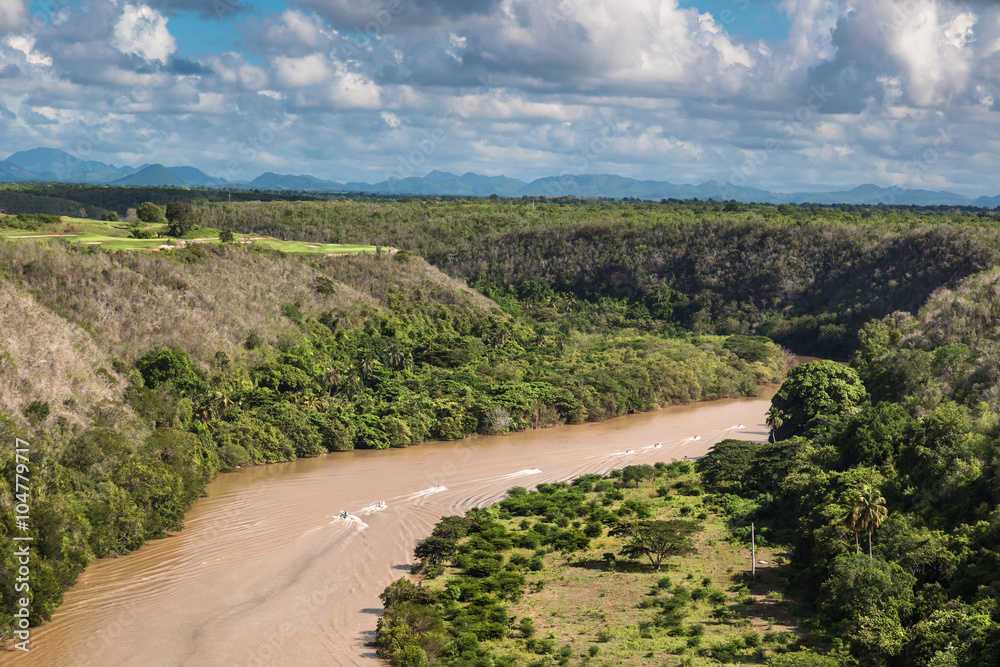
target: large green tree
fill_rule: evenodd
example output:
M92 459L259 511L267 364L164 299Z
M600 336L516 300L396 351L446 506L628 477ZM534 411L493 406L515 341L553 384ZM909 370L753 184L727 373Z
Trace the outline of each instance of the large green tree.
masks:
M780 422L771 419L772 431L775 440L782 440L797 435L802 435L809 438L825 435L856 413L869 397L855 370L841 364L826 359L807 363L799 366L790 372L787 379L772 400L772 410L781 416Z
M188 233L193 228L195 221L195 214L193 206L190 203L182 201L175 201L168 204L166 208L166 217L169 223L167 231L170 236L181 237Z
M680 519L671 520L651 520L621 523L610 531L611 536L627 539L621 550L622 555L628 558L648 557L655 570L659 571L663 560L669 557L688 553L694 548L691 536L701 530L701 525L697 521Z
M144 202L137 207L136 212L138 219L147 223L159 223L163 221L164 215L163 209L159 206L152 202Z

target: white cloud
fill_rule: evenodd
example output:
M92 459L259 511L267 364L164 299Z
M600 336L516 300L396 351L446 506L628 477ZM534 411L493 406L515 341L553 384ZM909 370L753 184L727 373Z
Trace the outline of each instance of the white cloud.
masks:
M167 28L168 19L147 5L139 5L125 4L121 16L114 26L113 31L112 45L122 53L128 55L136 55L148 61L154 61L165 64L169 56L177 51L176 41Z
M296 58L281 56L276 57L273 62L277 82L282 86L290 88L298 88L317 85L329 81L333 74L328 61L322 54L313 54L308 56Z
M14 30L20 27L24 24L27 14L23 0L0 0L0 31Z
M326 47L330 43L332 36L332 31L323 24L322 20L314 15L308 15L298 10L290 9L272 18L258 28L262 42L269 48L279 49L286 54L294 54L314 52Z
M52 57L38 53L34 50L36 39L23 35L9 35L6 40L7 45L25 55L26 62L31 65L52 66L53 62Z
M248 63L240 53L228 52L207 58L205 63L212 72L217 85L230 90L251 91L265 90L270 84L270 78L266 70L262 67Z
M365 109L374 110L382 107L381 92L379 86L359 73L350 71L342 64L338 66L336 75L330 90L329 100L336 108Z

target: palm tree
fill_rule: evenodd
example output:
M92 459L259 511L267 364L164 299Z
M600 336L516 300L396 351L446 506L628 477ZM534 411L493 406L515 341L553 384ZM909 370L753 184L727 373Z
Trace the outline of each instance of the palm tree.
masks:
M215 431L212 422L221 418L231 404L231 400L227 393L216 390L209 396L209 400L203 405L198 418L209 431Z
M385 364L394 370L403 370L412 366L412 362L404 349L397 345L392 345L386 349L384 356Z
M852 500L848 506L846 514L844 517L844 523L848 528L854 532L856 545L856 554L860 554L859 536L860 530L858 518L859 516L859 506Z
M375 372L375 359L368 357L362 359L360 366L361 375L366 380Z
M766 423L770 428L769 440L774 443L775 437L775 433L783 424L783 412L774 406L771 406L766 414Z
M336 369L332 367L328 367L324 372L323 378L328 386L328 393L332 393L335 388L339 389L339 385L342 379L340 372Z
M852 509L856 514L855 532L866 531L868 534L868 553L872 558L872 532L883 524L888 514L884 498L879 491L869 484L862 488L854 502Z

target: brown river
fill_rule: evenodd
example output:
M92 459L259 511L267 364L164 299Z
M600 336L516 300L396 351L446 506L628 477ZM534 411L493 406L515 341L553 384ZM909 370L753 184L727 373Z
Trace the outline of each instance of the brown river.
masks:
M221 474L189 513L181 533L152 542L126 557L98 561L86 569L50 622L31 631L30 653L9 649L0 651L0 664L56 666L248 666L377 665L370 642L381 606L378 595L389 582L407 574L415 544L428 534L439 518L498 501L510 487L569 479L584 473L602 473L627 465L701 456L717 441L729 437L765 441L764 416L775 387L756 399L731 399L679 406L602 422L443 443L426 443L405 449L341 453Z

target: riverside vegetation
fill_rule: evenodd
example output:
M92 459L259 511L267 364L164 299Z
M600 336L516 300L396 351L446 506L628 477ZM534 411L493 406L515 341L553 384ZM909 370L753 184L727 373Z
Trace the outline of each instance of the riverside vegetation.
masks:
M821 363L793 372L767 417L778 442L766 446L724 442L699 465L696 547L712 523L745 543L748 521L757 521L765 545L788 550L787 590L808 589L815 604L800 601L795 640L827 655L751 647L739 632L728 654L692 644L684 655L657 653L680 648L666 627L654 652L660 662L737 660L791 664L997 664L996 440L998 387L997 274L990 270L1000 250L992 212L730 205L505 201L194 203L199 224L316 243L349 242L399 247L401 253L335 258L287 255L261 248L198 245L161 254L110 252L56 242L0 242L0 296L6 336L0 354L2 437L32 440L35 623L47 617L82 567L94 556L121 554L180 525L185 510L219 469L353 447L382 447L607 417L675 402L749 393L784 374L784 355L763 334L804 351L855 354L851 369ZM5 489L1 545L8 559L13 506ZM524 640L499 614L490 621L497 641ZM535 654L540 661L601 661L598 656ZM545 567L556 568L550 544L533 547ZM477 636L468 659L489 664L477 647L495 639ZM14 457L5 453L0 466L9 485ZM463 634L440 626L445 646ZM705 574L719 590L730 585L725 576ZM2 613L14 610L5 579ZM503 644L498 655L533 648ZM437 658L467 660L451 648Z
M394 665L709 664L936 666L997 665L1000 661L1000 466L995 444L1000 433L1000 326L1000 269L990 269L935 295L915 316L901 312L864 326L851 368L829 361L809 362L791 371L768 411L772 443L723 440L696 464L697 477L658 487L657 475L687 472L682 462L645 471L634 465L604 479L588 475L568 485L539 485L537 495L515 489L497 507L443 520L415 551L416 571L451 576L425 590L397 580L383 595L387 610L379 628L378 648ZM685 542L687 529L660 540L667 556L695 549L700 560L681 560L659 590L641 594L657 577L654 566L634 565L614 583L614 610L637 606L663 609L651 618L605 613L597 601L583 597L574 615L560 600L573 585L601 563L595 554L610 546L641 561L656 541L640 539L642 526L694 516L705 521L691 531L718 529L715 541ZM716 546L721 538L748 550L750 523L756 524L757 545L789 554L777 586L750 581L734 595L706 588L720 578L707 576L701 588L689 589L706 560L726 563ZM761 633L760 599L783 600L787 595L796 601L791 634ZM553 585L561 586L559 598L533 604L521 603ZM581 617L589 614L609 623L603 635ZM724 582L738 588L746 573L745 566ZM593 593L603 584L590 580L581 586ZM618 561L615 550L602 556L608 565ZM716 605L708 620L704 599ZM637 488L630 498L624 492L633 482ZM549 633L535 640L539 625Z

